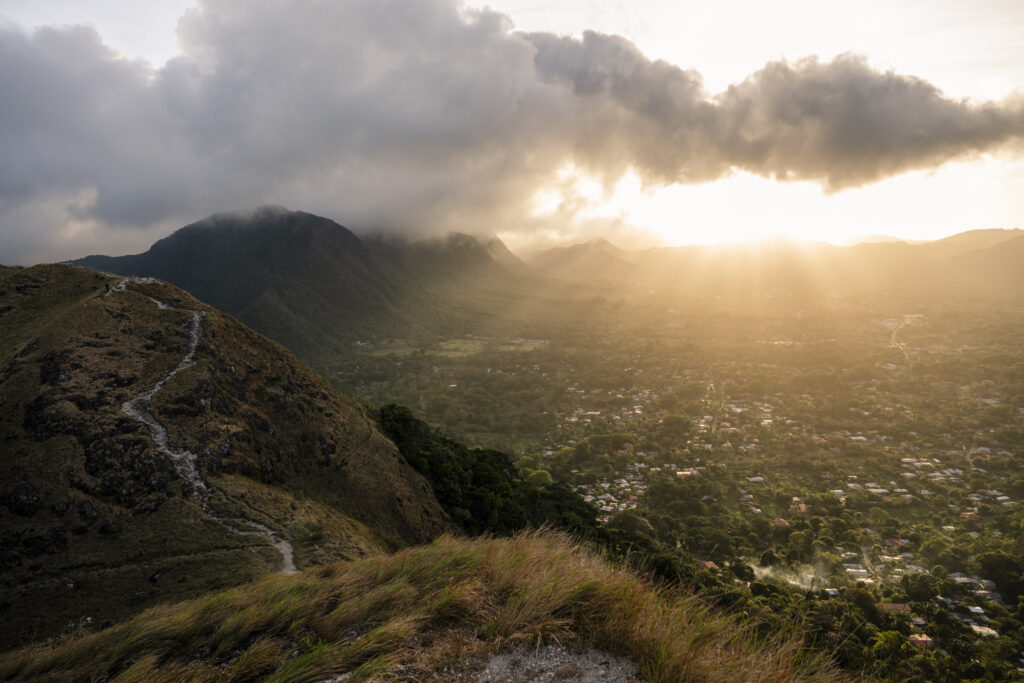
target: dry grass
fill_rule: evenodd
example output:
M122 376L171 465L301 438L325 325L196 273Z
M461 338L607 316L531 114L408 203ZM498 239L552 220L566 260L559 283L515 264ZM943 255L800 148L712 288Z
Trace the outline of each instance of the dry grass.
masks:
M657 590L635 576L582 549L563 534L531 531L510 539L473 540L444 537L431 544L390 555L325 566L297 575L275 575L211 597L150 610L127 622L104 631L0 656L0 679L110 679L130 681L223 680L317 680L352 671L351 681L377 680L391 672L419 680L444 680L489 652L550 642L592 645L633 659L651 681L761 681L836 680L842 678L824 658L804 651L796 634L782 634L767 642L758 640L732 617L710 609L693 596Z

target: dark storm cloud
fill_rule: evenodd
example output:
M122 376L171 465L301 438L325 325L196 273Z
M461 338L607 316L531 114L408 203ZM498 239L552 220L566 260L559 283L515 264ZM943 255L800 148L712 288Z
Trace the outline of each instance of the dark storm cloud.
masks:
M43 29L29 36L11 30L0 33L0 167L0 202L9 205L61 193L96 190L96 211L112 223L148 221L169 211L188 192L182 192L184 166L194 158L173 144L177 126L150 85L151 72L145 64L116 59L91 29L75 28L67 30Z
M782 180L812 180L831 190L863 185L906 170L936 167L951 159L986 151L1024 136L1024 101L979 104L949 99L926 80L872 70L861 57L845 55L825 64L811 58L794 63L772 62L742 82L711 98L703 89L700 74L644 57L632 44L619 37L588 33L580 40L540 33L526 36L538 49L536 63L542 79L570 86L577 97L577 118L586 132L577 149L596 169L634 166L642 176L660 182L692 182L713 180L735 168Z
M274 202L330 215L357 229L436 230L529 229L530 196L569 161L611 181L632 167L650 184L710 181L738 168L781 179L808 179L835 190L1018 142L1024 128L1021 103L972 104L948 99L923 80L874 71L856 57L842 57L831 62L773 63L716 97L705 92L699 74L646 58L624 38L588 33L581 40L545 34L517 34L498 13L461 11L452 0L294 0L208 0L179 22L182 55L155 71L148 64L120 59L89 29L0 30L0 262L26 261L36 254L65 258L91 251L117 252L140 230L161 231L215 211Z

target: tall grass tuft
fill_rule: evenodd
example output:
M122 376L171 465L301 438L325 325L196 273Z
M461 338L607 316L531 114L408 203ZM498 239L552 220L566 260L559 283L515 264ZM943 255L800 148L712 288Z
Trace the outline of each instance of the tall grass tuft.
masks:
M734 617L715 610L691 594L656 588L630 572L580 548L570 537L549 531L534 531L503 539L441 538L428 545L390 555L316 568L300 575L277 574L207 598L149 610L127 622L104 631L0 655L0 680L38 678L142 681L235 680L313 681L348 673L350 682L398 675L419 680L443 680L447 673L471 669L480 658L497 651L552 642L568 645L595 646L632 659L650 681L823 681L843 679L825 656L807 651L795 632L762 640Z

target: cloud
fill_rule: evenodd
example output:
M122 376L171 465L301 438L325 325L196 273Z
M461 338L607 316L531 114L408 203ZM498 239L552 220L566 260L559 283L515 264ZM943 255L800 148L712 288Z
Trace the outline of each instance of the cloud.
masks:
M647 58L623 38L587 32L580 40L543 33L517 34L507 19L495 12L463 10L452 0L207 0L181 17L178 32L182 54L159 69L117 57L90 28L45 28L29 34L0 25L0 263L140 249L140 240L216 211L274 203L326 214L357 230L515 232L536 228L531 199L568 164L612 182L632 168L650 185L705 182L741 169L782 180L812 180L831 191L867 183L907 170L937 167L948 160L1019 145L1024 128L1024 108L1019 101L980 104L948 99L924 80L872 70L861 58L847 56L831 61L774 62L721 94L707 94L698 73Z
M1011 142L1019 147L1024 131L1024 100L978 104L945 98L937 88L922 79L873 70L861 56L843 55L825 64L811 57L792 64L785 61L772 62L742 82L713 97L703 90L700 74L646 58L632 44L620 37L586 33L581 40L538 33L525 36L538 48L536 63L542 79L571 87L578 104L575 116L582 134L576 152L596 171L606 169L619 174L624 167L633 167L645 178L656 183L708 182L738 168L782 181L810 180L832 191L874 182L908 170L935 168L952 159L978 154Z

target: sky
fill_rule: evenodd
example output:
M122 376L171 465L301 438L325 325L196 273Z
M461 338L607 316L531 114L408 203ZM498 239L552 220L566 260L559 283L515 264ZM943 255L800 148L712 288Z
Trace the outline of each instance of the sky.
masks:
M604 236L623 246L721 242L781 235L840 243L868 234L928 240L972 228L1024 227L1024 4L1014 0L864 2L603 0L459 2L451 0L134 0L0 0L0 263L27 264L99 253L131 253L210 213L277 204L325 215L356 231L433 235L453 231L498 235L514 249Z

